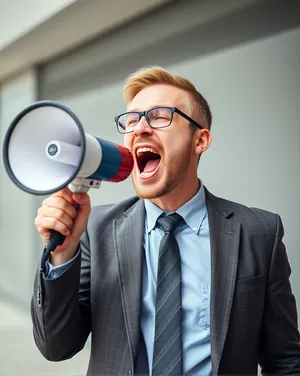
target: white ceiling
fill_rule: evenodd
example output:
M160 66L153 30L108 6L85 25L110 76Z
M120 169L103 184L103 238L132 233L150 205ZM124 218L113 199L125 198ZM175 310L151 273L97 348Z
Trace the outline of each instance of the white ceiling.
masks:
M77 0L26 0L28 1L20 0L0 0L0 51L6 46L36 27L38 25L54 15L72 3Z
M25 1L21 0L0 0L0 83L22 70L40 63L47 61L96 37L149 11L173 0L87 0L29 0Z

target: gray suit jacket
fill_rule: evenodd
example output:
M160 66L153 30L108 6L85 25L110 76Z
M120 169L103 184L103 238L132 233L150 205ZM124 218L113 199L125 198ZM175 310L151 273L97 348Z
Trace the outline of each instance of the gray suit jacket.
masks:
M36 275L32 305L32 315L35 341L42 354L49 360L58 361L69 358L82 349L90 333L92 342L88 375L133 375L140 336L140 316L144 226L144 201L135 197L117 204L93 208L86 233L82 237L80 246L81 256L62 276L54 280L45 279L42 264ZM215 197L206 190L211 244L211 355L213 374L242 375L256 375L259 363L265 375L300 375L300 342L295 301L289 282L290 268L282 240L283 227L279 216L259 209L248 208L239 204Z

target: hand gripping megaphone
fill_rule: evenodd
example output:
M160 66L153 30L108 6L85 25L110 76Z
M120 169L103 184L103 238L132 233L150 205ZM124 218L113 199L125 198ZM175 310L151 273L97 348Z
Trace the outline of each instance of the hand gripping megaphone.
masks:
M128 149L120 145L93 136L84 132L81 122L72 111L60 103L52 101L40 101L31 105L18 114L12 122L4 138L3 153L3 158L6 171L11 180L23 191L36 195L46 195L57 191L67 186L74 192L80 193L87 192L91 188L99 188L102 181L117 182L123 181L130 175L133 168L133 156ZM48 253L64 242L64 236L56 231L52 231L49 243L47 247Z

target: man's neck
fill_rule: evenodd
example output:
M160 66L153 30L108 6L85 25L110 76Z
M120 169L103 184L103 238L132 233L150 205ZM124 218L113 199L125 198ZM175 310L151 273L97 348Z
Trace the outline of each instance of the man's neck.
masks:
M177 210L196 195L200 187L200 182L197 178L193 183L188 186L188 188L182 186L182 184L179 185L166 195L156 198L150 200L151 202L163 210L167 212L174 212Z

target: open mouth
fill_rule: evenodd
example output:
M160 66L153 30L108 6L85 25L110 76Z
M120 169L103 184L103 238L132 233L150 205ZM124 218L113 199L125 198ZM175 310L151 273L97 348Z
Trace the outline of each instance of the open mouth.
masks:
M136 152L137 162L141 175L147 175L153 173L158 167L160 163L161 159L161 158L158 152L157 152L153 149L149 147L139 147Z

